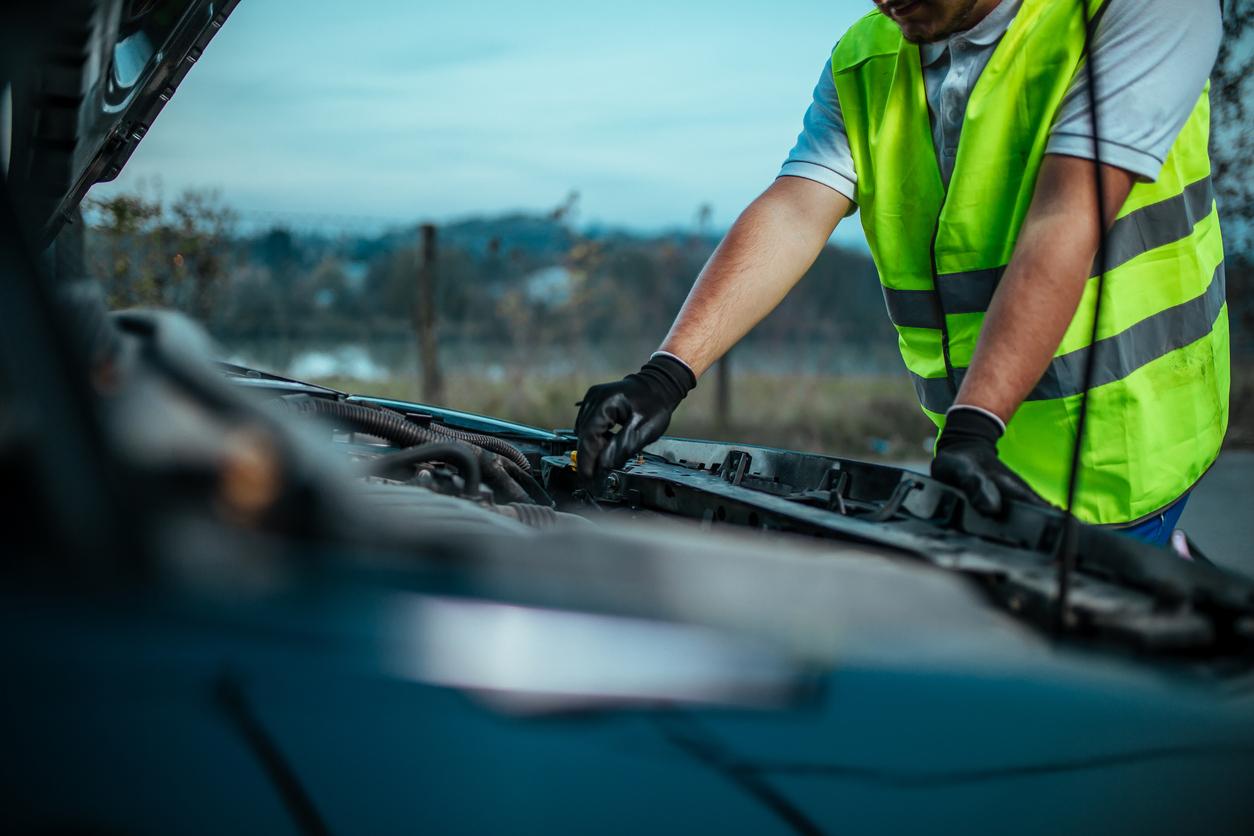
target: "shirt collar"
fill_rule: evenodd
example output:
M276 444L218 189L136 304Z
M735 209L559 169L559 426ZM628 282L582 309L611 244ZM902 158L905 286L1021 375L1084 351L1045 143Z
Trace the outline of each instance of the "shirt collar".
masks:
M975 46L988 46L997 42L1006 32L1022 4L1022 0L1002 0L999 4L984 17L980 22L970 29L957 33L942 41L920 45L920 53L923 66L930 66L943 57L952 44L959 41Z

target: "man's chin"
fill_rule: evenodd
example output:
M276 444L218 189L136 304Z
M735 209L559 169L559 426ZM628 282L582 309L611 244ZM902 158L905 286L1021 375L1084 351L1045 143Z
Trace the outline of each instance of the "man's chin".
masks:
M923 44L936 42L945 38L946 34L940 31L945 27L938 25L938 21L918 20L901 20L890 16L890 18L897 26L902 33L904 39L913 44Z
M932 30L912 27L900 27L902 32L903 37L908 43L919 45L934 43L945 39L945 36L939 34Z

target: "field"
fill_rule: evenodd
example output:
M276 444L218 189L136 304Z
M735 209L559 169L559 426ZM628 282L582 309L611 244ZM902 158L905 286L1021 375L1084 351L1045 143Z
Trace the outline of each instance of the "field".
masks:
M831 454L878 459L919 459L928 455L933 435L932 425L922 413L906 375L861 376L745 374L732 379L730 420L717 417L714 380L710 375L682 404L670 426L669 434L719 440L734 440ZM589 386L604 381L602 376L578 375L483 377L454 374L445 383L444 406L552 429L566 429L573 424L578 401ZM1254 448L1254 371L1244 365L1235 369L1228 446ZM315 382L347 392L421 402L419 381L404 378L381 381L361 381L345 377L326 377Z
M933 427L920 410L906 375L854 376L740 373L732 379L730 418L719 420L712 374L706 378L678 410L668 432L673 435L745 442L860 458L915 460L929 456ZM576 375L531 376L518 374L502 377L450 375L442 405L546 428L569 428L573 424L577 403L590 385L604 381L606 376ZM1254 449L1254 369L1242 363L1234 369L1231 420L1227 443L1229 447ZM383 382L331 376L316 382L351 393L423 401L417 380L396 377Z
M716 411L716 395L712 375L697 388L679 409L668 432L675 435L746 442L862 458L918 459L927 456L933 434L932 425L919 409L912 387L905 376L847 377L807 375L786 376L744 373L732 379L730 420L720 420ZM578 402L589 386L605 379L573 375L492 379L454 375L447 382L442 405L546 428L570 428L574 421ZM346 378L326 378L317 382L348 392L423 401L417 381L398 379L382 382L364 382Z

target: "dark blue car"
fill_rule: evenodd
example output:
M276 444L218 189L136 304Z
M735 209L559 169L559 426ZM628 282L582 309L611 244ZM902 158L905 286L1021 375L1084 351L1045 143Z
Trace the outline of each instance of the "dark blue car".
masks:
M175 313L106 313L91 280L63 274L64 226L91 184L115 176L235 2L73 1L5 7L0 51L9 155L0 229L0 479L4 485L0 623L3 658L0 829L10 833L835 833L1254 834L1254 582L1027 505L990 520L931 478L892 467L763 447L665 438L621 469L582 485L571 465L572 436L429 406L352 395L218 362L201 329Z

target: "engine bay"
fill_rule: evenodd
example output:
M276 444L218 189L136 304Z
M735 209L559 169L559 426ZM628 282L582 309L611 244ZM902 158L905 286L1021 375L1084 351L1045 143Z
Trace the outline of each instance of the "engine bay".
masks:
M999 606L1048 630L1058 629L1056 555L1068 529L1062 512L1015 503L997 520L979 513L956 491L922 474L894 466L750 445L664 437L623 466L584 484L574 469L576 439L568 432L552 432L431 406L345 394L238 367L226 367L229 378L263 396L270 411L318 418L322 435L351 466L370 502L435 518L491 517L516 529L590 525L613 520L664 520L745 534L797 535L831 544L867 544L971 578ZM1079 526L1079 562L1066 631L1158 652L1185 653L1221 646L1245 648L1254 636L1254 622L1245 615L1254 600L1252 588L1208 564L1183 561L1102 528Z

